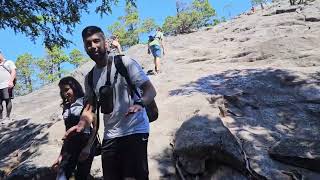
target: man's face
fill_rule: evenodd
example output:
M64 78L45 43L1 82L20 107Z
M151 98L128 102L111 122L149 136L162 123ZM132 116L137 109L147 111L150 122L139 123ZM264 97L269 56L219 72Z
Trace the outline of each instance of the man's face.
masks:
M91 36L86 37L88 38L83 39L85 49L90 58L96 62L97 63L101 62L104 58L106 54L105 41L105 39L102 33L96 33Z

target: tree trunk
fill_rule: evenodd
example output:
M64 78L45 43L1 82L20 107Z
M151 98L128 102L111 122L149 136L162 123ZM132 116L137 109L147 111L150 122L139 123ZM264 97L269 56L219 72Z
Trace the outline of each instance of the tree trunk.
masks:
M180 11L180 1L178 0L176 0L176 8L177 16L179 19Z
M51 63L49 71L49 73L52 77L54 73L54 66L52 60L51 60L50 64ZM47 77L48 82L52 83L53 81L54 80L50 79Z
M22 74L22 75L18 77L20 79L19 84L20 85L18 89L16 89L17 94L22 95L29 93L28 84L28 79L27 79L28 77L24 74Z
M58 76L60 80L62 76L61 70L61 68L60 65L62 64L59 64L57 65L58 69L57 72L58 70Z
M28 88L28 93L31 93L33 90L31 77L29 76L27 81L29 82L27 82Z

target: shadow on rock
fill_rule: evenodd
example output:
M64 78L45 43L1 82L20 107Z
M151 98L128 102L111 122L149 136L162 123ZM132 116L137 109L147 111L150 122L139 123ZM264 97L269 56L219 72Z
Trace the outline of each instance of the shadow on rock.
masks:
M48 139L46 132L41 134L42 130L49 128L54 122L43 124L35 124L30 122L30 119L22 119L20 120L16 120L6 125L3 125L0 129L0 169L2 177L8 176L19 167L21 163L28 159L31 155L37 152L39 145L47 143Z
M198 80L170 92L170 96L181 96L190 95L194 93L201 93L206 95L209 102L213 108L219 108L223 123L240 141L243 148L248 156L251 167L258 173L270 179L293 178L302 177L311 179L314 178L320 178L320 174L304 169L293 166L286 165L270 159L268 152L269 148L282 139L289 138L302 138L310 140L308 141L317 140L320 135L320 122L318 118L320 114L320 90L319 83L320 73L304 74L292 71L273 69L246 69L244 70L232 70L198 79Z
M292 138L287 138L280 141L273 146L269 151L270 156L275 159L285 163L290 164L308 169L315 171L320 172L320 166L319 168L320 160L320 141L304 139Z
M159 179L164 179L168 180L170 179L175 180L177 176L176 175L175 164L172 162L174 162L173 155L173 149L171 148L166 148L159 156L153 157L152 158L156 160L159 166L158 168L161 174L161 178L160 176Z
M5 178L8 180L45 180L55 180L56 178L56 173L54 173L51 169L47 167L45 168L32 167L28 166L30 167L23 167L25 168L21 171L12 173L9 177ZM20 172L24 171L22 172L28 172L27 174L23 173Z
M224 126L219 117L199 116L197 115L186 121L182 125L176 133L175 137L174 154L177 171L181 179L192 179L196 178L205 179L210 179L214 178L219 179L264 179L263 177L252 171L252 170L247 162L246 156L241 146L229 130Z

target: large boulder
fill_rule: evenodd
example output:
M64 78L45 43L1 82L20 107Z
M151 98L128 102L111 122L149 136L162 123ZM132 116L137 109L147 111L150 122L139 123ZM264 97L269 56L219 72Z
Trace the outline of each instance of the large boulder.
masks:
M215 167L217 171L222 163L244 174L248 174L249 172L246 168L246 160L241 147L235 138L223 124L219 117L213 117L199 116L197 115L182 124L182 125L175 135L175 140L174 153L178 162L187 175L198 175L201 177L207 176L208 172L212 172L212 168Z

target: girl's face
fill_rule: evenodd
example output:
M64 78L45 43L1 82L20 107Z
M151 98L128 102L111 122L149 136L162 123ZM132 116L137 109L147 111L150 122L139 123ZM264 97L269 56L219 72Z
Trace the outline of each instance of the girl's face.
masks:
M61 85L60 87L60 91L63 97L64 98L65 98L67 102L71 103L75 102L76 98L75 100L75 96L74 93L72 89L69 85Z

